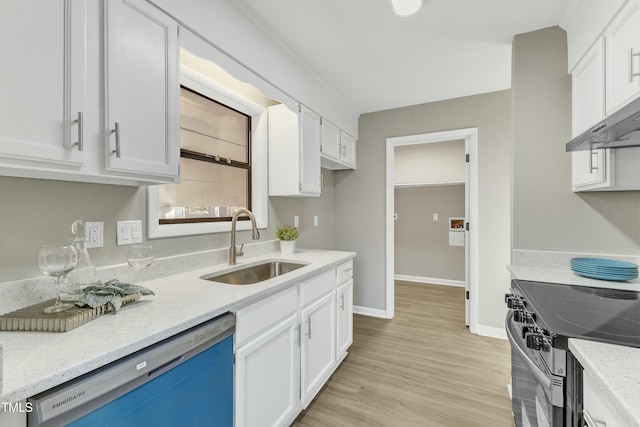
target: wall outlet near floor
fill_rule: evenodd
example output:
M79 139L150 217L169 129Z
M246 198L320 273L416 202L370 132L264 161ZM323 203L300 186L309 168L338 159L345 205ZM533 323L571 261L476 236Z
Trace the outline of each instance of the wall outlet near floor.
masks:
M133 220L131 221L117 221L116 226L116 242L117 246L133 244L142 242L142 220Z
M433 221L438 221L439 219L439 214L437 213L433 213Z
M86 237L88 240L86 246L88 248L96 248L103 247L104 243L104 222L85 222L85 229Z

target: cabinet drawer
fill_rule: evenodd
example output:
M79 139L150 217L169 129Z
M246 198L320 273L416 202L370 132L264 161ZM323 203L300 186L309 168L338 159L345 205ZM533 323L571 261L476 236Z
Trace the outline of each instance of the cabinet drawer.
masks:
M235 333L236 349L250 339L278 322L297 310L297 288L295 286L249 306L241 309L236 312L236 329Z
M336 286L336 276L335 269L331 269L313 278L301 283L300 290L301 288L301 305L303 306L334 290Z
M345 283L353 277L353 259L346 262L337 266L337 281L338 285Z

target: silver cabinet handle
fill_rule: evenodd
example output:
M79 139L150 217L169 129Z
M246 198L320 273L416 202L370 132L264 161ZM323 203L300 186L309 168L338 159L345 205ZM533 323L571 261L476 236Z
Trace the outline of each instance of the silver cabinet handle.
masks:
M346 145L342 145L342 155L345 156L346 156Z
M633 82L635 76L636 77L640 77L640 71L638 72L634 72L634 57L640 57L640 52L638 52L634 53L634 49L630 47L629 54L629 83Z
M310 316L307 320L308 326L308 339L311 340L311 318Z
M83 114L82 112L78 112L77 119L73 120L72 124L73 123L78 125L78 141L73 144L72 146L76 146L78 147L78 151L83 151Z
M115 122L115 128L110 132L115 133L115 149L110 153L115 153L116 157L120 158L121 153L120 152L120 126L118 122Z
M342 294L340 295L341 299L341 303L340 308L343 312L345 308L344 299L344 294Z

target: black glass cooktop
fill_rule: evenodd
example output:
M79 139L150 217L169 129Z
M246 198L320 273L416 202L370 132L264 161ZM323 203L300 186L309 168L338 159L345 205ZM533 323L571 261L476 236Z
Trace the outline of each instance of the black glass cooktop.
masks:
M640 292L576 286L517 280L516 285L527 302L527 311L535 313L537 325L558 336L560 342L566 343L567 338L573 337L624 345L640 347Z

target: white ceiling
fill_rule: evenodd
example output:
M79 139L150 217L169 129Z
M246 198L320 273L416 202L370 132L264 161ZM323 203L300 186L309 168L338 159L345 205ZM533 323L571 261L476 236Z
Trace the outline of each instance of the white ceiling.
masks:
M406 18L395 15L389 0L230 0L237 8L255 22L301 63L338 92L360 113L369 112L506 89L511 86L511 43L514 35L548 27L559 24L572 0L425 0L425 6L415 15Z

